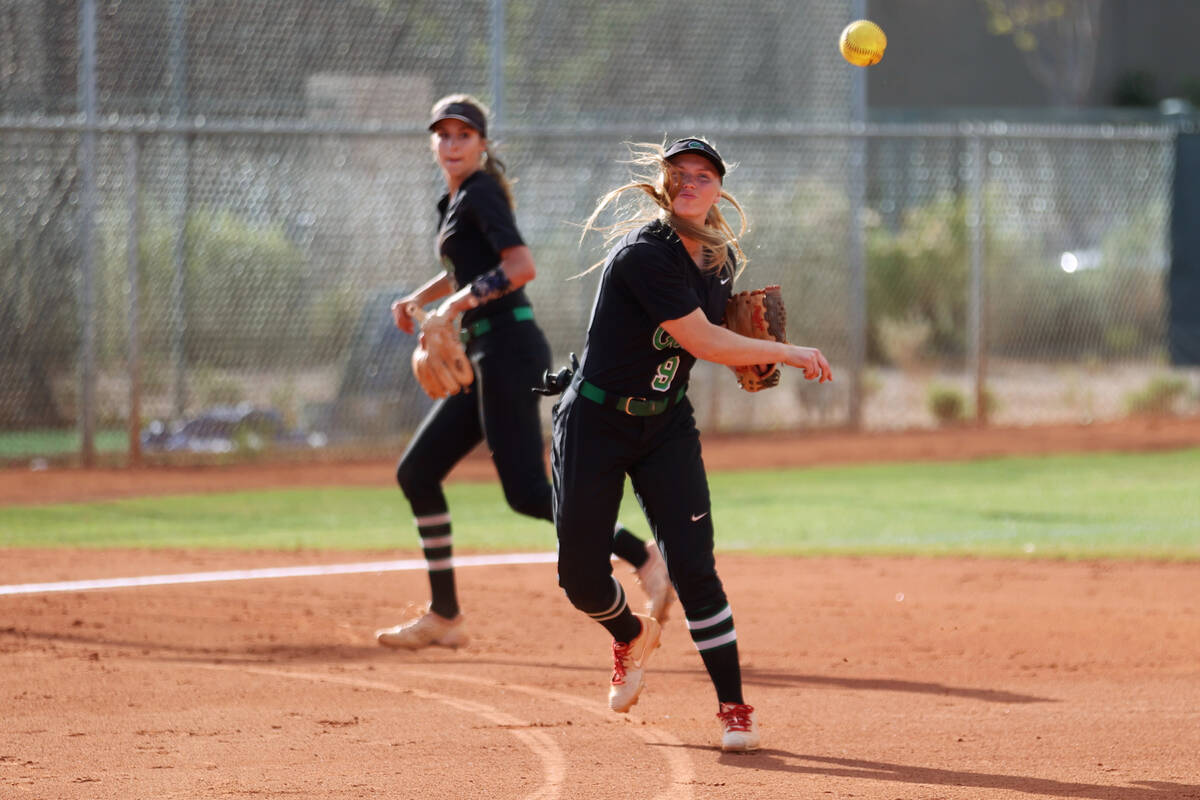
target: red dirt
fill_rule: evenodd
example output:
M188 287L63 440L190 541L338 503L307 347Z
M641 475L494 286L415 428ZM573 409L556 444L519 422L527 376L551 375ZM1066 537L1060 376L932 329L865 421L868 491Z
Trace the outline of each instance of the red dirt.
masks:
M868 800L993 800L1036 797L1143 800L1200 796L1200 564L1072 563L964 559L760 558L723 554L718 561L737 619L747 697L758 708L765 748L756 755L723 755L716 749L715 698L678 612L648 668L648 689L630 715L612 714L603 704L610 665L604 632L572 609L555 585L553 565L463 568L458 577L473 643L461 651L392 652L374 645L372 630L403 618L429 591L423 572L394 572L0 596L0 797L7 798L511 798L864 798ZM705 442L710 469L750 463L800 464L1197 445L1200 421L1046 430L774 437L768 442L713 438ZM43 502L326 482L390 485L390 463L270 468L0 473L0 502ZM388 553L0 550L0 584L371 560L418 554L409 541ZM491 466L477 457L460 469L458 478L487 478ZM617 568L633 599L640 595L625 569Z

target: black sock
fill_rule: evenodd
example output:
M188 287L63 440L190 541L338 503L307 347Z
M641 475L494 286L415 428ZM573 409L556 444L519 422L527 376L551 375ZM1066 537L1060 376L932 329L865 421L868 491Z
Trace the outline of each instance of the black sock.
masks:
M628 562L636 569L644 565L648 558L646 547L646 542L618 523L613 538L612 552L620 558Z
M458 615L459 611L456 590L455 576L451 563L452 550L450 516L448 512L417 517L416 521L424 555L427 562L431 593L431 610L444 618L451 619Z
M642 623L626 606L618 616L612 619L600 622L606 628L616 642L627 644L642 633Z
M452 619L458 615L460 610L457 600L455 577L453 570L443 570L429 573L431 592L431 611L447 619Z
M728 645L701 652L701 656L717 694L718 702L743 704L743 699L741 675L737 644L734 642Z

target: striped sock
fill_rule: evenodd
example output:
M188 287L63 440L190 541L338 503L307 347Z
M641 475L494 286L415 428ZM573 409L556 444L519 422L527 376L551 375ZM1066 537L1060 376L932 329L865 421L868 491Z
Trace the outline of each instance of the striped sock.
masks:
M694 617L690 614L686 614L686 624L695 645L700 654L716 690L719 702L743 703L740 666L737 644L737 637L730 606L725 604L718 607L711 607Z
M452 560L452 541L449 511L442 513L420 516L415 519L416 524L428 570L431 590L431 610L443 617L449 619L456 617L459 611Z
M641 624L629 609L623 587L616 578L612 576L612 582L615 589L615 598L608 608L602 611L587 615L607 629L615 641L627 643L640 634L641 630Z

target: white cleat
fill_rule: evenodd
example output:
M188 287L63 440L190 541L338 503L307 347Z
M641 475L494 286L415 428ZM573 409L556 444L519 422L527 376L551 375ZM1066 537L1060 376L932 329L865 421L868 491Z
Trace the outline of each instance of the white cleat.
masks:
M624 713L637 703L640 694L644 686L644 669L646 661L658 646L661 634L661 627L657 621L651 617L635 614L642 625L642 632L629 643L613 642L614 669L611 681L609 696L609 706L614 711Z
M414 620L392 627L378 630L375 635L380 645L393 648L416 650L431 646L439 646L457 648L466 645L469 638L466 633L461 612L453 619L446 619L430 610Z
M746 752L758 749L760 742L760 736L757 728L755 712L753 707L745 704L721 703L717 716L722 726L721 750L727 752Z

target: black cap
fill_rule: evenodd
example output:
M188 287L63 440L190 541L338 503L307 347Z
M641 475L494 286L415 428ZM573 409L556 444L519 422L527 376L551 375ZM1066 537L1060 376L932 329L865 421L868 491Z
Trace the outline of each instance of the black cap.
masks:
M691 153L702 156L712 162L721 178L725 177L726 167L719 153L708 143L696 138L683 138L675 141L668 146L665 152L665 157L668 161L675 156L686 153Z
M476 129L483 138L487 138L487 124L485 116L479 108L470 103L452 101L441 104L434 108L429 125L429 130L433 130L438 122L447 119L457 119Z

